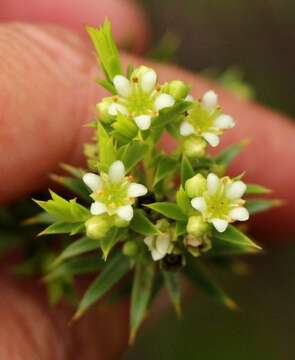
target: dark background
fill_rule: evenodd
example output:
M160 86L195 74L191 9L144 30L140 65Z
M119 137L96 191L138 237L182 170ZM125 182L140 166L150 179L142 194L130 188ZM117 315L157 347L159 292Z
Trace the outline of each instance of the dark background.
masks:
M216 74L237 67L243 75L244 81L249 84L254 91L256 100L295 117L295 2L290 0L257 0L253 1L229 0L142 0L152 25L152 44L163 44L156 50L151 49L150 54L172 59L177 63L196 72L208 72L208 68ZM179 322L171 309L158 320L153 319L141 332L134 347L130 348L124 360L151 359L250 360L291 360L295 358L295 246L290 243L282 246L266 246L266 254L248 259L250 273L246 276L236 276L217 270L214 275L224 287L237 301L241 308L238 312L231 312L214 303L197 291L185 302L183 318ZM168 32L175 40L163 41ZM170 57L169 46L176 49Z

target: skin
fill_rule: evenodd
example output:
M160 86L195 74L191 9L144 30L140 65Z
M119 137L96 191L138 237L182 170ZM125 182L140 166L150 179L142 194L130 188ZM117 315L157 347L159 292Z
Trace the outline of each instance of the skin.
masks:
M5 150L0 153L0 202L6 203L17 199L47 185L47 174L56 170L60 162L82 163L81 146L90 137L90 130L83 126L94 115L94 104L105 94L95 83L94 78L99 74L93 53L85 39L83 23L95 25L101 23L107 15L112 22L116 39L121 44L129 44L134 55L123 55L124 63L148 63L138 57L148 42L148 26L140 9L132 2L120 0L78 0L74 3L68 0L37 1L2 0L0 18L0 121L0 148ZM81 320L68 328L68 323L73 311L63 306L49 310L40 285L36 282L20 281L7 274L3 263L0 285L0 360L91 359L116 359L126 346L128 321L127 303L122 303L111 307L104 305L91 311ZM246 180L263 184L274 189L274 196L289 201L285 206L258 217L252 225L257 234L276 242L291 238L293 230L295 195L293 162L295 157L295 128L288 118L258 105L242 101L215 85L191 73L176 67L152 64L159 73L161 81L182 78L193 86L193 93L197 98L205 91L211 88L220 93L220 101L224 109L238 120L236 128L228 132L222 139L222 145L249 137L252 142L232 168L230 173L238 174L247 169ZM167 151L174 146L170 140L163 142Z

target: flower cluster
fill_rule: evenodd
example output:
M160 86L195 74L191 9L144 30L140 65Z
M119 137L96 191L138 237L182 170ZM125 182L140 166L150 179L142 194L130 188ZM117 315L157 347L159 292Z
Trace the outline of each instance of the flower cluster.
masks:
M218 146L224 131L234 127L236 121L229 115L225 114L218 103L218 97L214 91L208 90L199 101L190 96L190 86L177 79L160 85L155 70L145 66L134 68L130 66L124 71L111 31L110 23L106 22L101 29L87 28L106 78L97 82L111 93L97 104L98 114L92 125L95 130L94 143L89 144L85 152L90 168L83 170L68 166L71 177L58 177L60 183L76 193L80 201L75 198L69 201L52 192L50 200L37 202L48 215L39 217L51 223L41 234L70 234L76 240L65 249L50 268L55 273L49 278L54 279L65 274L63 280L68 282L76 274L93 271L93 256L98 257L97 248L107 262L99 276L89 288L82 299L75 318L80 316L131 269L135 271L131 304L131 339L133 339L157 286L153 286L154 280L160 283L155 271L160 272L175 308L179 312L180 300L179 274L183 273L201 286L227 306L232 306L233 302L197 268L206 252L208 259L230 255L239 255L258 251L259 247L233 223L248 220L250 212L257 212L272 206L271 200L263 199L242 199L250 194L264 194L269 190L259 185L247 184L239 177L231 178L225 174L229 163L242 150L242 145L236 144L213 156L207 153L207 146ZM159 143L166 132L176 140L176 149L169 154L159 150ZM67 261L75 256L77 262L69 267ZM63 265L62 272L54 268ZM84 253L96 251L88 257Z

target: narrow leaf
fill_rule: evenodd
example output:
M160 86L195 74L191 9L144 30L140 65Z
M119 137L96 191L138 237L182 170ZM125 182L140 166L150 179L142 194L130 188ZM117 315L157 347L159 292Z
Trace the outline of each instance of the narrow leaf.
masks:
M164 278L164 282L169 294L172 304L174 305L175 311L178 317L182 316L181 315L181 291L180 280L180 276L179 272L171 272L163 271L162 273Z
M176 204L167 202L157 202L159 203L154 203L146 205L145 206L169 218L174 220L185 221L187 220L187 218Z
M100 164L100 170L106 172L108 171L110 166L116 159L116 150L114 145L113 138L108 135L107 131L106 131L101 123L98 123L97 135L98 143L99 160Z
M150 221L145 215L144 211L140 210L136 210L133 217L131 222L130 223L130 228L134 231L140 234L145 235L156 235L160 234L160 232Z
M186 180L187 180L194 176L194 171L189 160L184 156L183 157L181 163L181 182L184 187Z
M271 192L271 190L263 186L255 184L247 184L246 194L266 194Z
M174 171L175 171L177 166L177 162L174 160L168 157L163 157L159 162L157 168L154 180L153 185L154 186L159 182L168 176Z
M136 165L142 160L146 153L148 149L148 145L142 142L137 141L133 141L129 146L127 146L126 150L122 155L121 159L124 164L126 169L126 173L129 173L133 168Z
M245 206L248 210L250 214L254 214L262 212L270 209L276 207L282 206L285 203L281 200L275 199L249 199L248 201L247 199Z
M52 180L63 186L72 192L77 195L85 201L90 202L89 190L87 188L82 179L80 179L52 174L50 177Z
M226 167L227 166L236 158L247 144L248 144L248 140L244 140L239 143L231 145L220 153L215 159L215 160L218 164Z
M176 235L177 237L183 235L187 233L186 226L187 226L187 222L177 222L176 225Z
M40 233L39 232L38 236L45 235L64 234L76 235L78 233L83 231L85 226L84 222L75 223L57 222L49 226Z
M176 195L176 202L177 204L184 214L189 215L191 211L191 207L190 200L188 196L182 186L181 186L177 192Z
M119 239L119 232L118 228L114 227L106 234L106 236L102 239L100 241L100 246L102 250L104 259L106 261L109 254L111 250L118 241Z
M77 311L73 319L75 320L85 313L86 310L105 295L121 278L123 278L130 269L130 262L128 258L123 255L124 254L119 253L112 258L105 266L104 269L98 277L94 280L85 293L80 303Z
M131 315L130 326L130 344L134 341L137 331L145 317L150 298L151 298L152 289L155 271L155 266L153 261L148 263L144 262L138 262L135 269L135 274L131 298Z

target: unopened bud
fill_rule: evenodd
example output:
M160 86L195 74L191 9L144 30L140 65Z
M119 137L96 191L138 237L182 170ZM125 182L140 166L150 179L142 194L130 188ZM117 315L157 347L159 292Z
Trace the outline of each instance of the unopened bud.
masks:
M94 216L87 220L86 225L85 223L86 229L86 233L89 238L93 239L98 240L104 237L109 230L112 224L111 223L110 218L106 215L97 215L99 216Z
M185 190L188 196L191 198L197 197L202 195L202 194L206 189L206 179L200 174L198 174L189 179L185 182Z
M205 155L206 151L207 144L205 140L203 138L196 136L191 136L185 140L183 145L184 153L187 156L191 158L194 157L202 157Z
M130 222L127 221L123 219L118 216L116 216L114 223L115 226L121 228L127 227L128 226Z
M208 224L203 221L201 217L202 216L191 216L188 221L187 228L187 232L197 237L200 236L204 235L208 230Z
M105 123L109 123L113 120L112 116L109 113L109 107L112 101L110 100L112 99L103 99L102 101L96 104L96 108L98 113L99 120Z
M138 246L136 242L131 240L126 242L125 243L122 250L124 255L132 257L136 255L138 251Z
M186 97L190 89L185 83L179 80L174 80L167 84L167 92L171 95L172 95L175 100L180 100Z

